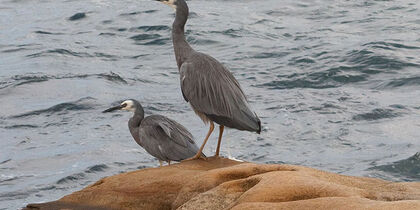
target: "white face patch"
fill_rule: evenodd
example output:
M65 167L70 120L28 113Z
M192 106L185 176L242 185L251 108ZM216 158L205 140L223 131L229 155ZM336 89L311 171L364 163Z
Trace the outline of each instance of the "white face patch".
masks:
M135 110L134 104L132 100L127 100L123 102L120 104L124 106L124 104L126 104L125 107L122 108L122 110L125 110L134 112Z
M170 6L175 9L176 9L176 5L175 4L176 0L166 0L168 1L163 1L163 3Z

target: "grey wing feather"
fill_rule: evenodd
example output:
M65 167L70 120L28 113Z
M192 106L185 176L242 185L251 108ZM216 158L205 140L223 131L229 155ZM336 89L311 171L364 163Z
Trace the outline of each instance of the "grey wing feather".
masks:
M259 119L255 113L250 110L246 97L241 88L238 82L226 68L215 59L207 55L200 53L195 53L180 66L181 87L184 97L192 106L197 111L203 113L210 119L215 122L226 126L242 130L261 131L261 124Z
M186 159L193 156L197 153L198 149L197 145L195 144L194 139L190 132L186 128L180 124L170 119L160 115L153 115L144 119L140 126L139 134L141 139L143 139L143 142L145 150L158 159L167 161L168 160L178 161Z
M162 130L166 133L167 136L171 138L171 129L170 125L169 125L164 122L159 122L158 124Z

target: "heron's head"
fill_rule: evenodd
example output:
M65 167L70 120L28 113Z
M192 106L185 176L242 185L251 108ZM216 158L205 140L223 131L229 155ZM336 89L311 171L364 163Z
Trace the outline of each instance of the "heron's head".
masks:
M117 110L125 110L133 112L135 112L138 107L139 102L136 101L132 99L131 99L123 101L120 105L113 107L112 107L108 109L103 111L103 113L110 112Z
M177 0L155 0L161 2L172 7L172 8L176 9L179 1Z

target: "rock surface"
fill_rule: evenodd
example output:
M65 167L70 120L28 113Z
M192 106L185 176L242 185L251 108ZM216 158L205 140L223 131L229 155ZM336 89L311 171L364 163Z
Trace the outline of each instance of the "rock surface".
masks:
M306 167L289 165L271 165L240 162L227 159L213 159L205 161L199 160L185 162L157 168L148 168L104 178L80 191L76 192L64 197L57 201L40 204L29 204L25 209L179 209L183 210L192 209L231 209L235 210L250 209L379 209L420 209L420 183L396 183L370 178L346 176L322 171Z

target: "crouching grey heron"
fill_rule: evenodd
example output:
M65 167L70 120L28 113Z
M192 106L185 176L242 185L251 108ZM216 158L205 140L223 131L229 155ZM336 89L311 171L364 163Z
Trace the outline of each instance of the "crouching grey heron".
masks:
M103 113L110 112L117 110L125 110L133 112L134 114L130 119L128 123L129 130L134 140L150 154L158 159L162 167L162 161L167 161L170 166L170 161L180 161L194 156L199 150L194 141L194 139L190 132L183 126L175 121L161 115L152 115L145 117L143 108L139 102L132 99L123 101L120 105L104 110ZM201 152L200 154L206 157Z
M261 122L255 112L251 111L247 99L238 82L226 67L210 56L193 50L187 42L184 33L184 27L188 18L189 8L184 0L157 0L174 8L176 15L172 27L172 38L175 56L180 74L180 80L182 93L185 100L189 102L196 114L206 123L210 123L210 127L202 145L196 155L189 159L198 159L209 137L214 129L214 122L219 124L219 136L215 156L218 157L223 133L225 126L232 128L260 133L261 131Z

